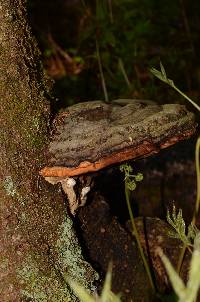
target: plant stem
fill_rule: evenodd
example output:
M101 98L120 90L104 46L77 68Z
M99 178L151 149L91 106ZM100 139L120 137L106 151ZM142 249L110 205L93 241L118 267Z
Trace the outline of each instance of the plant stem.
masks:
M195 154L195 162L196 168L197 186L197 193L196 200L195 209L193 214L192 223L195 224L196 218L199 211L200 197L200 162L199 158L200 152L200 138L199 136L196 143ZM185 243L180 253L177 266L177 271L180 276L180 273L184 258L186 250L188 247Z
M108 104L109 100L106 84L103 72L103 69L100 55L99 44L97 38L96 39L96 51L97 57L99 68L101 79L102 84L102 88L104 93L105 102L107 102Z
M180 276L181 269L183 262L183 261L187 247L187 246L188 245L184 244L183 248L182 248L178 259L177 268L177 272Z
M195 164L196 168L197 186L197 193L195 207L192 220L192 223L195 224L197 215L198 215L200 203L200 154L200 138L199 136L196 143L195 154ZM171 80L167 78L165 70L162 64L163 63L160 63L161 69L161 73L156 70L152 69L152 73L161 80L169 85L187 100L200 112L200 106L198 105L184 93L179 89L176 87L172 80ZM180 253L177 266L177 271L180 275L181 268L186 250L188 247L185 243ZM181 0L180 1L183 3L183 1Z
M148 276L151 287L154 293L156 292L156 291L152 277L150 269L147 261L144 254L143 249L141 245L138 232L136 226L135 221L133 215L133 214L130 203L129 195L129 191L127 187L126 180L125 183L125 196L127 205L130 218L133 230L133 233L135 237L140 254L142 258L143 263Z
M196 168L197 186L197 194L196 198L195 209L193 214L192 223L195 224L196 218L199 211L200 199L200 162L199 158L200 152L200 138L199 136L196 143L195 154L195 162ZM184 258L186 250L188 246L185 243L180 253L177 266L177 271L180 276L180 273Z
M129 80L128 76L124 67L124 66L123 62L121 58L120 57L118 63L119 61L119 67L121 71L127 85L129 89L130 91L131 89L131 84Z
M112 4L112 0L108 0L109 11L110 17L110 22L112 25L114 21L113 16Z
M185 5L184 0L179 0L180 2L182 15L183 17L183 21L186 33L188 37L189 43L191 47L192 53L195 54L195 49L192 37L190 26L188 18L186 11L186 9Z
M174 85L172 86L170 87L172 87L180 94L186 99L199 111L200 111L200 106L199 106L191 99L185 94Z
M192 223L195 224L196 217L199 211L200 199L200 162L199 158L200 154L200 138L199 136L196 143L195 156L196 173L197 181L197 193L196 200L195 209L192 220Z
M197 187L197 194L196 198L195 209L193 214L192 223L195 224L196 218L199 211L200 199L200 163L199 159L200 151L200 138L199 136L196 143L195 154L195 163L196 169ZM180 253L177 266L177 271L180 276L181 269L183 262L187 246L185 243ZM199 111L200 111L200 106L199 106L191 99L174 85L171 86L181 95L186 99Z

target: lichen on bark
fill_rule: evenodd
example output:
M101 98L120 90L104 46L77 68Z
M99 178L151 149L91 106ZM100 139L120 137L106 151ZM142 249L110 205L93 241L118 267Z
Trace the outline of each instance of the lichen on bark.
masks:
M51 271L50 275L45 275L40 272L37 261L30 257L26 258L18 272L21 281L24 285L23 292L26 297L34 299L37 302L58 302L65 301L72 302L77 301L77 298L67 284L67 277L70 277L74 279L85 288L94 292L95 288L92 283L90 284L86 278L85 279L86 274L91 277L91 281L95 277L94 272L90 266L86 263L82 257L80 248L74 234L72 223L70 218L67 218L60 227L60 233L56 245L58 256L58 260L54 264L54 270ZM58 275L61 275L58 281ZM98 278L97 273L95 278Z
M74 269L73 276L78 276L78 281L85 280L81 283L92 290L91 283L97 277L90 265L84 261L74 230L66 211L60 190L45 183L39 176L39 170L44 166L46 161L44 151L48 141L50 112L49 107L49 91L46 78L43 72L36 43L32 35L28 24L25 0L0 0L0 65L1 69L0 80L0 119L1 123L0 134L0 244L1 255L0 276L0 293L1 301L26 301L26 296L35 301L63 301L63 290L67 297L72 297L72 302L77 300L63 280L63 274L68 272L68 265L66 257L69 248L74 249L69 252L75 255ZM68 222L68 232L62 232ZM26 271L32 277L27 279ZM47 300L39 300L43 296ZM91 274L86 273L90 268ZM68 240L74 244L69 245ZM62 235L66 233L66 239ZM57 247L60 241L60 248Z

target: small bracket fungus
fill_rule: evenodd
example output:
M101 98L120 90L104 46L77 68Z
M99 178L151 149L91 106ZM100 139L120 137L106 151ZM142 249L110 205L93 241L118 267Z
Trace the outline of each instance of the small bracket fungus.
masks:
M79 103L68 108L67 114L60 113L54 122L54 129L51 141L47 150L48 166L43 168L39 173L48 181L53 184L60 182L68 197L70 210L74 214L77 207L84 204L86 200L86 196L90 189L88 183L83 187L78 201L74 190L75 182L71 177L84 175L90 172L94 172L111 165L129 160L148 156L157 153L162 149L174 144L179 141L190 137L195 131L197 124L196 125L194 114L186 110L185 106L177 104L171 104L159 105L149 101L125 100L117 100L109 104L99 101Z
M60 183L64 192L67 196L69 204L69 207L71 214L75 215L75 212L78 207L83 206L85 205L87 198L87 194L90 190L90 186L86 186L81 189L80 198L77 197L75 192L74 187L76 185L76 181L74 178L65 176L67 177L45 177L45 180L54 185Z

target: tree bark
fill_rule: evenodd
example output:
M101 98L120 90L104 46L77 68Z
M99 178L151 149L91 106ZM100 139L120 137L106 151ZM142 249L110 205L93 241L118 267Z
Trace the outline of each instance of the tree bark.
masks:
M66 282L66 274L70 275L87 288L93 291L92 282L97 276L89 264L83 259L78 241L73 229L72 222L67 213L64 205L62 193L59 188L54 188L41 179L38 172L45 164L45 148L48 141L50 116L48 82L44 75L36 43L32 35L28 24L25 0L0 0L0 65L1 69L0 78L0 119L1 123L0 134L0 239L0 301L77 301L77 298L73 295Z

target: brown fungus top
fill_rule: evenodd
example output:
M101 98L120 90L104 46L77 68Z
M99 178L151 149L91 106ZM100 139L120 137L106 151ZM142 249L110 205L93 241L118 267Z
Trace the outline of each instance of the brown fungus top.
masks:
M53 135L47 151L48 157L48 166L43 168L39 173L45 177L57 177L74 176L99 170L110 165L132 159L145 157L158 152L162 149L174 144L179 141L189 137L195 132L196 124L194 114L186 110L185 106L177 104L171 104L159 105L152 102L132 100L117 100L109 104L99 101L87 102L81 103L68 107L68 111L60 114L56 119L54 123L55 127Z

